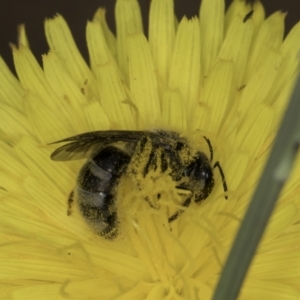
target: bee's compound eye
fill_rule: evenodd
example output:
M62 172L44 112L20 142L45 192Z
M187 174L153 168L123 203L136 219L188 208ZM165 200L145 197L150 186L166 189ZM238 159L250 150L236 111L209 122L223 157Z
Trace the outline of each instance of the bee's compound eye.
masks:
M212 190L214 185L213 171L209 161L207 157L202 153L198 153L198 154L183 171L183 176L188 178L189 180L188 184L190 188L193 188L194 190L198 190L199 198L195 201L199 201L208 197Z
M183 176L189 177L191 179L196 181L197 182L202 182L204 186L213 179L213 174L212 170L210 166L203 166L200 162L200 164L196 161L185 169L183 173Z
M194 178L198 180L208 180L213 177L213 174L212 169L208 161L204 159L200 158L193 160L184 170L182 175L185 176Z

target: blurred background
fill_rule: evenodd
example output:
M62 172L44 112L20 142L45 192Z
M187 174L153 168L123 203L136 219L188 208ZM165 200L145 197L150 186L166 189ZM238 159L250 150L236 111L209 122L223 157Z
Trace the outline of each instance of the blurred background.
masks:
M8 64L10 68L14 71L11 52L9 47L9 43L16 43L17 39L17 28L19 24L26 23L26 29L32 51L41 63L41 54L48 52L43 26L45 18L51 18L57 13L63 15L70 27L76 42L85 59L88 61L87 49L85 39L85 29L87 20L91 20L97 8L101 7L105 7L107 11L107 19L111 29L115 32L114 15L114 7L116 0L14 0L0 0L0 54ZM268 15L277 10L288 12L286 19L286 32L288 32L293 25L300 20L300 0L262 0ZM200 0L174 0L175 4L175 11L179 20L184 15L191 17L198 13L200 4ZM151 0L139 0L144 20L144 28L147 32L148 13ZM227 7L232 0L226 0Z

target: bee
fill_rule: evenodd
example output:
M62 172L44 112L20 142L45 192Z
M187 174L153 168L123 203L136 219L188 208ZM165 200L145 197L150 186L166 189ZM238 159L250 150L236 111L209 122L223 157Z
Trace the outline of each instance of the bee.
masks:
M75 192L80 212L89 225L96 229L96 233L108 239L114 238L118 233L118 213L115 201L115 193L121 178L124 174L134 155L141 155L145 150L147 142L151 144L151 150L141 174L146 176L151 168L160 168L161 172L167 172L176 183L176 188L180 191L184 190L189 192L182 204L183 209L177 211L168 218L169 223L175 221L193 201L199 203L208 197L214 188L214 178L213 169L218 168L221 175L224 192L227 192L227 185L223 171L218 161L212 166L213 154L213 149L208 138L204 137L210 151L210 159L201 151L192 151L187 139L176 132L160 130L156 131L129 131L114 130L110 131L100 131L88 132L60 140L54 143L68 142L54 151L51 155L51 159L55 161L66 161L87 158L87 162L81 167L76 183ZM74 191L72 191L69 198L69 211L73 201ZM149 199L145 199L152 208Z

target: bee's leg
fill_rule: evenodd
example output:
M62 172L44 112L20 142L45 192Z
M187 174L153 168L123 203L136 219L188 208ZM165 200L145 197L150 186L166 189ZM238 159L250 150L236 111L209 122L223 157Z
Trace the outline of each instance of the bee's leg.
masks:
M225 193L229 190L228 189L224 173L218 160L214 165L213 168L218 168L222 179L223 188ZM207 137L203 136L203 137L206 141L208 145L210 153L210 162L212 162L213 158L213 153L214 155L213 148L210 141ZM225 199L228 199L228 197L229 196L225 195Z
M170 223L177 219L185 210L178 210L178 211L174 213L170 218L169 216L168 222ZM188 207L191 203L193 196L193 194L192 194L183 202L182 206L184 207Z
M72 190L69 195L67 203L68 203L67 215L70 216L72 213L72 205L74 201L74 190Z

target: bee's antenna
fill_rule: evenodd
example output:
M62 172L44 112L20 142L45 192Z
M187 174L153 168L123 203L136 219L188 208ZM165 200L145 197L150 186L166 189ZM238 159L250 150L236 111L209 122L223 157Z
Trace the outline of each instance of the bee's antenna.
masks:
M219 161L218 161L214 164L213 168L216 168L216 166L219 170L222 180L223 187L225 194L228 190L228 189L224 173L220 165ZM226 201L228 198L228 197L226 194L225 197Z
M207 137L203 136L203 137L206 141L208 145L210 153L210 162L212 162L213 158L213 148L210 141Z

